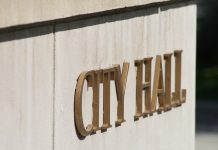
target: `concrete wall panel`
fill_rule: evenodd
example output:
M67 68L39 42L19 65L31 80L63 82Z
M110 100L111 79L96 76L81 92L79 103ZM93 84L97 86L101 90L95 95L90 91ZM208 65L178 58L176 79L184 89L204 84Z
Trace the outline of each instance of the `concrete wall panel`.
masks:
M123 149L176 150L194 150L195 118L195 97L196 25L196 6L192 3L185 2L176 4L157 6L143 9L104 16L86 18L66 23L58 23L48 26L24 29L14 32L0 34L0 66L1 70L0 77L0 149L15 150L62 150L77 149L82 150L91 149L100 150ZM74 91L79 74L84 71L109 67L116 63L121 65L125 61L130 62L130 68L127 81L125 100L125 116L126 122L115 128L117 102L114 83L111 81L111 122L113 127L106 132L100 132L82 139L77 136L74 123ZM187 102L181 107L175 108L168 112L134 121L135 105L136 74L133 60L172 52L177 49L183 49L182 74L182 87L187 89ZM67 17L77 15L96 12L124 7L140 5L163 1L162 0L106 1L50 1L12 1L7 1L2 0L0 12L0 28L10 26ZM91 100L92 92L85 83L83 94L84 123L88 124L91 120L92 104ZM103 89L101 85L100 92L100 126L103 119ZM175 69L172 65L172 91L174 88ZM152 73L154 70L154 60L153 62Z
M58 19L85 14L94 13L109 10L128 7L144 5L154 3L173 1L180 1L178 0L81 0L46 0L48 1L42 0L0 0L0 7L1 5L0 14L0 28L3 28L18 25L27 24Z
M13 33L4 34L0 35L0 66L1 70L0 77L0 123L0 150L51 150L53 145L52 143L53 135L53 34L51 34L36 36L45 32L52 32L52 27L45 27L41 28L24 30Z
M195 61L196 5L184 5L178 4L157 8L153 8L122 14L96 18L57 25L55 37L56 41L55 64L55 134L54 138L55 142L55 150L76 149L84 150L87 149L105 150L118 149L122 150L127 149L131 149L168 150L170 149L181 150L187 149L194 150L195 102ZM130 67L126 89L125 104L125 113L126 121L121 127L115 127L114 123L116 115L116 104L115 89L112 85L111 94L111 120L113 127L104 133L98 132L94 135L89 136L82 140L78 138L75 130L73 106L74 94L77 78L82 71L108 67L115 63L121 65L125 61L130 62ZM174 51L176 49L184 49L183 58L182 87L187 89L187 102L181 107L176 108L168 112L150 117L134 122L133 118L135 111L135 80L136 76L135 72L134 61L136 59L147 57ZM84 90L84 101L83 103L85 124L91 120L91 95L90 90ZM100 125L102 122L102 98L100 104ZM174 73L171 78L174 79ZM174 88L174 81L172 85Z

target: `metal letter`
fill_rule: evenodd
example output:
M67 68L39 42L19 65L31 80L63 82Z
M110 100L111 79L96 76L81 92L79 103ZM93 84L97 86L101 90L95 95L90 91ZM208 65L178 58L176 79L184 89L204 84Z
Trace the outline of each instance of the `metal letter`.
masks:
M151 67L152 59L154 58L150 57L149 58L145 58L144 60L145 68L145 83L143 85L143 89L145 92L145 102L144 104L145 110L143 114L144 117L148 115L148 114L152 114L151 107Z
M75 121L76 128L79 134L83 136L86 136L92 133L93 129L93 125L91 124L89 124L85 129L82 116L82 100L83 86L86 79L88 83L88 85L93 85L93 71L88 71L90 72L85 72L81 73L78 79L75 92L75 104L74 109L75 115L74 113Z
M93 118L92 122L93 126L93 132L95 132L100 129L99 126L99 86L102 80L102 72L104 71L100 70L96 70L94 74L94 78L93 93Z
M110 120L110 86L111 74L114 75L114 68L107 68L109 69L104 69L103 72L103 124L101 128L102 130L106 130L106 129L111 127Z
M121 73L120 65L115 65L115 82L117 98L117 104L118 102L117 109L117 121L115 122L116 126L121 125L121 123L125 122L124 115L124 98L126 86L126 82L129 68L129 63L123 63L122 74Z
M182 50L176 50L174 51L175 61L175 93L173 93L173 98L174 106L179 106L183 103L185 102L186 98L186 91L185 89L181 90L181 68L182 54Z
M158 96L159 105L158 112L162 112L160 111L164 110L165 104L164 96L165 94L164 90L163 77L162 65L161 60L161 56L159 55L157 55L156 58L155 70L154 75L153 87L152 102L152 112L156 112L156 108L157 98Z
M172 103L171 90L171 61L172 53L168 53L170 54L164 54L165 64L165 101L166 105L165 109L168 110L172 109L171 108Z
M136 74L136 112L134 116L135 121L136 120L139 119L142 115L142 86L143 88L142 84L143 68L143 62L145 61L141 60L135 60L135 65L137 69Z

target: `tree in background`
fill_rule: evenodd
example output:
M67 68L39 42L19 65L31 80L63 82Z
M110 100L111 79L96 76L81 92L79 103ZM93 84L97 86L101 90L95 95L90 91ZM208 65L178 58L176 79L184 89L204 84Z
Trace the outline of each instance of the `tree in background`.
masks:
M198 0L198 10L197 43L197 99L203 99L218 100L218 0Z

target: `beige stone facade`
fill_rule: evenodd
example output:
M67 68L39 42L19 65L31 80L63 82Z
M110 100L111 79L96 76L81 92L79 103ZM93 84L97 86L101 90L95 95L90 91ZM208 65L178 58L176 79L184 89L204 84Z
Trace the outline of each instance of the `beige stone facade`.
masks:
M135 0L131 1L89 0L37 1L11 1L1 0L0 18L0 69L0 149L5 150L67 150L71 149L80 150L92 149L97 150L109 150L113 149L126 150L194 150L195 146L194 140L195 128L195 78L196 56L196 5L194 1L173 1L173 3L158 3L169 0ZM125 97L125 113L126 121L121 127L115 127L114 122L116 115L115 87L111 86L111 120L113 127L104 132L89 136L82 140L78 138L75 130L74 113L74 94L77 78L82 71L109 67L113 64L121 64L125 61L130 62L130 66ZM180 107L175 108L168 112L150 117L134 121L135 105L135 73L134 60L150 56L161 55L172 52L177 49L183 49L182 72L182 87L187 89L187 102ZM79 15L99 12L107 10L130 7L137 6L136 9L132 9L121 12L111 11L108 15L92 16L75 20L66 20L62 22L42 23L45 21ZM91 92L84 90L84 121L86 125L91 119ZM100 106L100 123L102 123L102 100ZM10 26L18 26L27 24L31 26L22 26L13 30ZM30 24L37 22L42 22L39 26ZM154 5L145 5L155 2L159 2ZM176 77L172 73L172 78Z
M138 6L154 4L155 5L164 3L169 2L177 2L182 1L180 0L81 0L47 0L49 1L41 0L0 0L1 7L0 12L0 28L2 28L19 25L28 24L39 22L47 21L57 19L61 19L69 17L94 13L98 13L104 11L114 10L118 9L134 7ZM181 0L183 1L189 1L191 0Z

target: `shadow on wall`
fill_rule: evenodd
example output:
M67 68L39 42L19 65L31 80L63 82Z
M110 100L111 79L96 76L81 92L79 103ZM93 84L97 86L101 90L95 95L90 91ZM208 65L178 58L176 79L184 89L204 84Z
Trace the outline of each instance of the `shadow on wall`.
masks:
M114 22L122 20L129 20L127 19L143 16L147 16L158 13L160 7L160 11L166 11L170 9L183 7L188 5L195 4L194 0L188 2L184 2L173 4L174 3L167 5L157 6L155 5L154 7L150 8L143 7L136 10L134 8L121 10L112 11L93 14L92 15L66 18L36 23L24 25L21 25L17 27L12 27L4 29L0 29L0 43L3 42L22 39L39 36L53 33L68 30L76 29L99 24L103 24L109 22Z
M85 18L81 20L82 19L76 19L72 18L71 21L68 17L66 20L55 21L39 23L27 25L22 25L24 26L18 27L19 31L14 31L8 32L9 29L3 30L3 32L0 28L0 43L3 42L28 38L44 35L68 30L72 30L100 24L104 24L108 22L113 22L131 19L132 18L144 16L148 16L153 14L157 14L158 12L159 7L153 7L155 8L143 9L139 10L135 11L135 10L127 12L119 13L114 13L112 12L113 15L108 15L100 16L102 15L90 16L85 16ZM178 7L182 7L182 5L178 5Z

